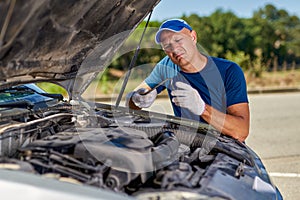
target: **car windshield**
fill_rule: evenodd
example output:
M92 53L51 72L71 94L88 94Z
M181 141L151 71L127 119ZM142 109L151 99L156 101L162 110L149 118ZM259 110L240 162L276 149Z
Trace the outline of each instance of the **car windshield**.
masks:
M22 98L26 97L26 96L34 94L34 92L32 90L23 88L14 88L10 89L4 90L0 92L0 102L4 102L11 101Z

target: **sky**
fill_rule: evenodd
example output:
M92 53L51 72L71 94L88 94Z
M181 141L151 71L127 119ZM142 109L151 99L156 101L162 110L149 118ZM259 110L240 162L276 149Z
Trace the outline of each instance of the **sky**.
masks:
M300 0L205 0L207 1L201 0L161 0L161 2L155 7L150 20L162 21L169 18L173 18L180 17L184 14L188 16L193 13L194 13L200 16L207 16L214 12L216 9L220 8L226 11L231 11L239 17L243 17L248 18L252 17L253 12L258 10L259 8L263 8L267 4L271 4L277 8L275 9L283 9L287 11L291 15L297 15L300 19Z

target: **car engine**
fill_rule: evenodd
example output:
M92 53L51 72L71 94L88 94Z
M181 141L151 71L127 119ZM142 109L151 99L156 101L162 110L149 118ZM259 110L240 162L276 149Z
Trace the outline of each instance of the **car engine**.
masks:
M253 192L251 183L247 184L244 191L237 192L233 190L223 194L222 182L237 187L241 182L246 183L256 175L254 161L248 152L244 144L225 136L221 136L217 131L209 126L191 126L193 122L180 120L174 117L162 119L164 117L145 111L130 111L123 108L117 109L105 104L95 104L95 109L91 109L91 105L78 102L71 104L64 102L42 109L30 110L22 108L8 109L6 113L3 107L2 116L0 135L1 168L23 171L48 177L62 181L93 186L144 199L160 196L165 192L180 192L182 199L186 193L195 195L204 194L208 196L220 196L226 199L242 195L245 191Z

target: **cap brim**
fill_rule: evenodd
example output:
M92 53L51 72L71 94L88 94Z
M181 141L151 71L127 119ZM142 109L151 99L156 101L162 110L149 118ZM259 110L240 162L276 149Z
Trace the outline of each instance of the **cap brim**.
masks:
M174 29L170 28L163 28L158 31L155 36L155 40L156 44L160 44L161 40L160 42L160 38L162 31L167 31L165 30L175 32L179 32L185 27L183 27L179 29L178 28L177 26L177 30L175 27Z

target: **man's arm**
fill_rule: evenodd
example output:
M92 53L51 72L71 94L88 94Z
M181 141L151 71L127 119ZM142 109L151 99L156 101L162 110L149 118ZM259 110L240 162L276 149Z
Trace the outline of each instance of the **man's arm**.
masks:
M133 90L136 91L139 89L144 88L148 90L149 90L152 88L144 81Z
M177 90L173 90L171 94L173 95L172 101L177 105L189 109L193 113L202 117L206 122L210 124L214 127L219 131L226 135L232 136L234 138L240 141L244 141L247 137L249 133L249 122L250 116L248 103L240 103L232 105L227 108L227 114L224 113L217 110L203 101L197 90L193 88L189 85L181 82L177 82L176 85L178 89Z
M250 120L250 116L249 107L248 103L239 103L229 106L227 109L227 114L225 114L213 108L213 107L206 104L205 109L202 115L201 116L203 119L214 127L219 131L226 135L228 135L238 140L243 142L247 137L249 133Z

